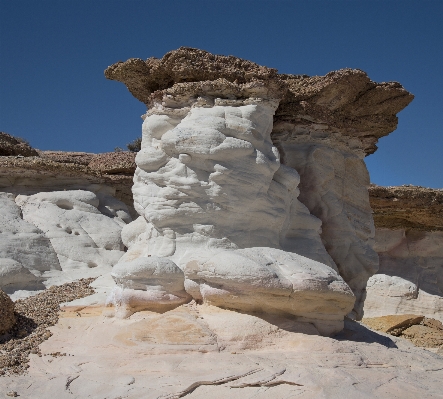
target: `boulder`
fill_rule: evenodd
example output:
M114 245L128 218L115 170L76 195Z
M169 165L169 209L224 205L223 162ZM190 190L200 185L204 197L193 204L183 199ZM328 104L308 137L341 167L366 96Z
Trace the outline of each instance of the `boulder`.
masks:
M175 263L168 259L151 256L153 257L139 258L131 262L120 263L113 268L112 276L119 287L113 293L111 300L116 305L118 314L125 317L134 312L142 310L149 310L159 312L163 312L174 308L191 300L191 296L185 292L184 285L184 273Z
M396 336L404 338L412 342L414 345L427 348L443 348L443 324L438 320L425 317L421 315L391 315L372 318L364 318L362 322L369 327L375 330L384 332Z
M2 335L9 331L14 325L16 321L14 313L14 303L5 292L0 289L0 335Z

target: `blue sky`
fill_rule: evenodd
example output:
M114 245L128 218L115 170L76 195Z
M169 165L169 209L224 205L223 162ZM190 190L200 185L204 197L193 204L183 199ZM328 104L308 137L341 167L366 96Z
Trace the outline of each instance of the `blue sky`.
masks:
M42 149L95 152L111 151L117 146L121 147L139 135L145 106L132 97L123 84L106 80L102 72L108 65L131 58L161 57L167 52L182 46L197 47L217 54L234 55L277 69L282 73L323 75L332 70L348 67L363 69L375 81L398 81L417 97L399 116L399 127L391 135L379 141L379 151L366 158L372 182L382 185L411 184L439 188L443 186L443 1L308 0L304 1L265 0L176 0L172 1L52 0L0 0L0 130L25 138L35 147Z

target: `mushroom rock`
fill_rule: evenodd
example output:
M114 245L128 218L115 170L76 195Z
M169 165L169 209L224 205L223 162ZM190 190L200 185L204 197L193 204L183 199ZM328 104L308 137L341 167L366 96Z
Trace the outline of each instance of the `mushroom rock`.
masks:
M378 270L378 257L372 246L374 227L367 190L369 179L363 158L374 151L376 140L396 128L396 114L414 98L397 83L374 84L363 71L346 69L320 77L278 74L276 70L231 56L217 56L198 49L181 48L167 54L161 59L132 59L112 65L105 72L106 78L123 82L132 94L149 107L143 122L142 150L137 154L133 191L135 209L141 217L123 228L122 237L129 250L119 261L125 263L151 256L169 259L184 272L184 288L195 299L241 310L290 313L301 320L310 319L343 321L345 314L361 319L367 279ZM306 310L309 297L321 311ZM325 306L333 295L338 306ZM337 324L324 333L329 334L340 329ZM293 295L297 286L302 295Z

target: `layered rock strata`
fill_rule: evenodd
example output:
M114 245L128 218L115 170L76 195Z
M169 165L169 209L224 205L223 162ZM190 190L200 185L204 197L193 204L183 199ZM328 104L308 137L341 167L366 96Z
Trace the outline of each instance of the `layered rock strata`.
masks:
M380 265L379 272L368 280L368 294L365 306L365 316L372 317L394 314L419 314L443 320L443 191L412 186L392 187L371 186L369 190L376 223L375 250L379 253Z
M38 156L21 157L15 156L0 156L0 288L16 298L43 289L47 286L75 280L82 277L97 276L109 273L112 266L118 262L125 250L121 237L121 229L132 220L128 206L117 198L126 196L126 200L131 204L132 196L130 192L130 176L105 174L111 169L109 158L114 159L113 154L97 154L50 152L35 151ZM122 169L122 163L130 166L136 154L131 154L128 161L127 153L119 153L115 168ZM109 160L100 164L99 159Z
M373 83L363 71L349 69L333 72L323 77L278 74L276 70L234 57L216 56L201 50L181 48L167 54L161 59L132 59L112 65L104 72L107 78L124 82L133 95L149 107L143 125L142 149L137 156L133 190L135 209L141 217L122 230L129 249L120 263L129 263L139 258L152 257L170 258L183 273L183 287L194 299L242 310L263 309L268 302L274 311L285 311L301 318L307 316L298 306L319 286L316 301L320 308L335 294L337 308L313 313L318 320L335 320L337 330L344 315L353 308L350 317L361 317L367 279L378 269L378 258L372 247L374 228L367 190L369 179L362 157L374 151L377 139L396 129L396 114L414 98L397 83ZM251 276L262 273L275 279L277 286L288 286L291 311L264 299L275 294L266 277L256 282ZM233 266L221 272L223 260L231 257ZM229 300L234 296L251 298L260 286L255 300ZM298 288L308 295L302 300L293 298ZM230 286L236 280L245 282L240 289ZM350 296L342 279L349 284L356 298ZM309 265L309 260L318 262L319 272ZM204 295L207 285L214 294ZM249 277L242 277L241 264ZM124 276L117 272L114 277L121 280ZM323 287L322 274L328 283ZM192 260L191 252L199 254Z

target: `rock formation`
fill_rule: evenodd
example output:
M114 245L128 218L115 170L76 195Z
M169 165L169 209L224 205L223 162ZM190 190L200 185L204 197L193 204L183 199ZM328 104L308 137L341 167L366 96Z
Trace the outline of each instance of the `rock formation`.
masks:
M177 266L172 276L181 269L184 290L196 300L245 311L258 310L289 313L303 320L307 315L299 305L312 299L319 308L309 310L319 327L323 322L327 331L339 330L345 313L355 318L361 318L367 280L378 270L378 257L372 246L374 227L367 190L369 179L363 157L375 151L378 138L388 134L396 127L397 115L414 97L395 82L376 84L363 71L346 69L330 73L323 77L278 74L276 70L234 57L217 56L197 49L181 48L167 54L161 59L132 59L112 65L104 72L107 78L123 82L133 95L149 107L144 117L142 149L137 156L133 191L135 209L141 217L125 227L122 233L129 248L114 272L115 280L123 281L132 274L132 264L136 259L152 257L143 262L147 274L156 269L157 258L167 258ZM137 305L141 296L154 297L158 290L167 294L168 290L155 279L145 295L138 292L117 295L130 303L132 294ZM268 299L279 295L289 298L288 306ZM349 285L355 297L351 296L343 280ZM327 306L332 297L336 308Z
M0 289L0 336L4 334L13 327L16 322L16 319L14 313L14 304L7 294Z
M125 248L121 239L121 229L131 221L132 196L130 190L131 175L121 173L132 173L135 154L119 153L116 157L112 154L98 154L47 152L32 149L34 155L26 157L18 156L0 156L0 288L16 298L43 289L48 286L91 276L96 277L107 273L124 253ZM129 207L117 198L128 201ZM110 161L117 158L112 168Z
M377 274L370 278L368 282L368 295L365 304L365 316L370 317L381 316L393 314L418 314L437 319L443 322L443 191L411 186L391 187L371 186L369 190L376 225L375 250L379 253L380 263L380 268Z
M414 345L423 347L432 348L438 353L443 354L443 324L438 320L418 315L405 314L407 315L394 315L370 318L364 318L363 323L371 328L371 329L407 339L414 343Z
M0 132L0 156L21 156L25 157L32 156L36 156L38 155L37 151L30 146L27 142L22 139L13 136L3 132Z

